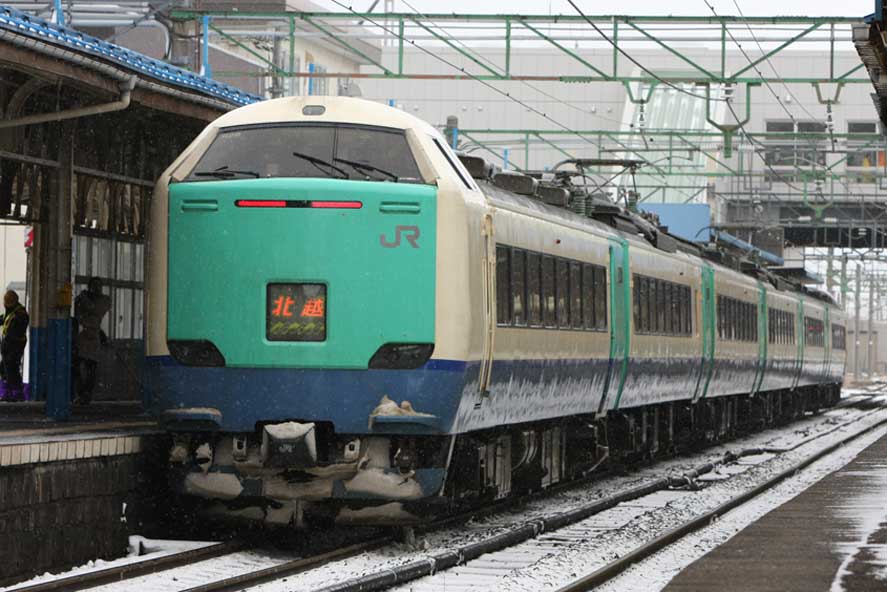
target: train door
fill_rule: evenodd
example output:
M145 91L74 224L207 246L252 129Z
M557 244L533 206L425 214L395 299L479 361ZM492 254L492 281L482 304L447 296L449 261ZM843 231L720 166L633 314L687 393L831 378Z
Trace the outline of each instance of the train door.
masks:
M483 273L484 312L484 329L483 350L478 385L480 393L485 396L489 393L493 359L494 337L494 332L496 324L496 288L495 284L496 272L496 247L493 229L493 218L488 214L484 217L482 229L484 246Z
M758 365L755 380L753 385L752 394L755 394L760 391L764 379L767 366L767 359L769 335L769 328L767 298L767 288L760 282L758 282L759 286L758 323Z
M702 338L702 355L694 397L694 401L704 397L707 392L714 368L715 340L716 318L716 307L714 281L714 271L711 267L703 266L701 270L701 296L700 300L701 312L700 319L702 324L699 328Z
M628 358L630 347L630 304L631 300L629 274L629 251L628 242L621 238L609 238L609 252L610 262L609 266L610 310L609 320L610 340L609 363L599 410L603 414L610 406L609 401L612 401L612 408L617 409L627 374Z
M799 299L798 302L796 319L796 335L797 353L795 363L795 374L791 389L794 390L798 385L803 371L805 347L806 335L806 323L804 317L804 302Z

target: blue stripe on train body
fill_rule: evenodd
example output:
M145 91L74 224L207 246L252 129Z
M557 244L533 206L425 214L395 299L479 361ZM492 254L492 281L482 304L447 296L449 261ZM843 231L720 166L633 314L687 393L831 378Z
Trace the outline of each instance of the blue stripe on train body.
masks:
M343 370L327 369L205 368L182 366L169 357L149 357L149 386L152 410L159 413L180 408L215 408L221 413L220 432L254 432L257 423L292 420L332 422L337 434L449 434L597 412L608 364L607 358L530 360L496 360L493 365L490 393L482 396L477 385L480 362L433 360L416 370ZM686 399L688 376L692 377L697 359L630 360L624 407ZM399 404L407 399L415 411L424 415L414 419L370 422L370 415L385 395Z

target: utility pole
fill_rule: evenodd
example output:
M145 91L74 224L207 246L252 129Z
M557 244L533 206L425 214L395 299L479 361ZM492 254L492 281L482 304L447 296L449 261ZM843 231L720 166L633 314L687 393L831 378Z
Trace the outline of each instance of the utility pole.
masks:
M853 371L854 381L859 381L859 356L860 334L860 302L861 280L861 265L857 262L856 270L855 307L854 342L854 352Z
M847 263L848 259L846 253L843 253L841 261L841 282L840 286L841 296L841 306L846 312L847 308L847 286L848 288L847 279Z
M272 42L272 57L271 61L273 65L271 73L271 85L270 92L271 98L281 98L284 94L284 82L280 74L280 67L282 63L282 42L279 36L275 35ZM275 29L275 33L279 32Z

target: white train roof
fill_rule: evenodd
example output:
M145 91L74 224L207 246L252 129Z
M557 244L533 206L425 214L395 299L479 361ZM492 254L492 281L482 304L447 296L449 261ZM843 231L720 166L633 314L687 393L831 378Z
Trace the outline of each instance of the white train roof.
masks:
M300 97L288 97L264 101L238 108L223 115L209 125L216 128L255 124L298 122L352 123L422 131L438 136L439 132L427 122L399 109L369 100L347 97L319 96L304 96ZM322 115L304 115L303 108L307 106L323 106L325 109Z

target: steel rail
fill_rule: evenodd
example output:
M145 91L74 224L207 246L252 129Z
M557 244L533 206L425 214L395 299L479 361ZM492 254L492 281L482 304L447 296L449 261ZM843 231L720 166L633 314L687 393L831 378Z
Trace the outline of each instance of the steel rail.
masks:
M707 463L678 477L663 477L616 494L575 508L526 522L487 539L389 570L384 570L323 588L321 592L365 591L382 589L457 566L485 554L513 546L547 532L566 527L625 502L631 501L669 487L683 486L713 469L715 464ZM176 568L243 550L250 545L242 541L231 541L143 561L14 589L14 592L43 592L76 591ZM317 554L287 561L271 567L226 578L187 589L182 592L228 592L294 575L333 561L355 556L395 542L394 535L383 535ZM577 479L563 482L548 489L458 513L417 528L421 533L493 513L515 505L577 487L600 477L601 472ZM883 409L879 408L800 442L805 444ZM885 423L885 419L826 449L831 450ZM761 451L750 449L729 458L736 458Z
M697 477L712 471L716 465L712 463L706 463L678 477L664 477L603 499L579 506L571 510L537 518L480 541L436 553L427 557L388 569L383 569L321 588L314 592L366 592L382 590L440 572L464 564L483 555L512 547L536 537L545 532L552 532L579 522L623 503L635 500L670 487L694 486ZM817 453L813 460L804 461L809 464L830 451L870 431L887 423L886 418ZM754 453L759 451L752 449L725 457L731 460ZM788 473L792 474L807 464L792 467ZM884 410L882 406L864 416ZM829 430L818 437L829 435ZM802 443L809 443L811 438Z
M795 475L810 465L856 439L887 424L886 418L830 445L774 476L750 490L736 496L715 508L690 520L647 542L616 560L581 578L560 588L555 592L585 592L605 583L640 561L665 548L692 533L709 525L715 520L730 511L765 493L783 481Z
M18 588L11 588L10 592L73 592L105 584L113 583L178 567L196 562L221 556L243 550L249 546L243 541L222 542L199 548L100 570L84 573Z
M225 592L235 590L241 590L248 586L253 586L302 572L332 560L336 560L355 556L367 551L376 549L393 542L394 538L390 536L383 537L352 544L348 546L311 556L288 561L281 564L260 570L231 577L187 589L182 592Z

